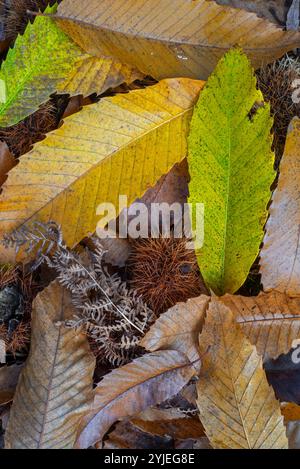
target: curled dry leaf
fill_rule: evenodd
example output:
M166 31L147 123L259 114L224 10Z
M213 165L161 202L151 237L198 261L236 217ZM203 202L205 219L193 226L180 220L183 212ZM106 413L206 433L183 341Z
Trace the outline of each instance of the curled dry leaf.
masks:
M160 403L177 394L182 388L195 375L196 371L185 355L176 351L168 350L151 353L136 359L132 362L106 375L95 390L93 406L89 414L82 419L81 432L77 441L77 447L86 448L100 442L113 423L126 417L130 417L141 412L149 407Z
M270 215L266 225L266 232L263 247L261 251L260 270L262 283L265 291L275 290L286 293L291 296L296 296L300 294L300 196L299 188L300 172L300 118L295 118L292 123L287 139L286 145L283 157L280 164L280 174L277 188L274 193L270 210Z
M241 327L243 332L252 344L256 346L258 353L265 358L277 358L279 355L288 353L292 346L294 340L300 339L300 298L289 298L286 294L275 291L268 293L261 292L257 297L246 297L227 294L219 299L224 304L231 310Z
M203 325L205 314L210 298L202 294L199 298L190 299L185 303L180 302L161 315L151 327L139 344L151 352L159 350L176 350L184 354L192 361L199 359L198 337Z
M90 0L83 10L81 0L64 0L58 9L56 21L82 48L93 55L103 56L114 56L123 62L135 65L138 69L158 79L169 77L185 76L206 79L222 55L229 49L238 44L243 48L257 69L264 62L271 62L299 44L300 33L296 32L287 32L247 11L221 6L210 0L195 0L191 1L181 0L127 0L124 4L123 0L101 0Z
M203 363L199 382L197 383L198 397L197 401L200 412L200 418L210 442L214 448L247 449L282 449L287 448L287 440L279 403L267 381L262 365L261 357L257 353L254 346L246 339L230 310L216 299L212 299L207 314L207 318L200 339L200 351Z
M36 144L33 150L24 157L17 166L11 170L0 197L0 210L2 214L0 226L0 237L34 220L45 222L54 220L61 226L67 246L75 246L86 236L94 232L96 226L104 227L109 220L106 216L99 221L99 214L103 217L104 212L97 213L97 207L104 202L113 204L119 210L119 194L127 195L129 204L139 197L176 163L186 157L188 128L194 104L205 82L186 79L164 80L152 87L104 98L99 102L85 107L80 113L69 116L62 127L49 134L45 140ZM6 261L14 261L14 257L3 249L1 253ZM115 218L115 214L109 213L108 217Z
M67 329L61 322L73 316L74 310L67 293L56 283L52 283L36 297L33 307L32 326L32 336L30 353L19 380L11 411L10 417L6 433L6 447L10 449L18 448L25 449L50 448L54 449L72 448L75 441L79 421L88 408L89 403L92 396L92 378L95 364L95 360L90 351L86 336L79 330Z

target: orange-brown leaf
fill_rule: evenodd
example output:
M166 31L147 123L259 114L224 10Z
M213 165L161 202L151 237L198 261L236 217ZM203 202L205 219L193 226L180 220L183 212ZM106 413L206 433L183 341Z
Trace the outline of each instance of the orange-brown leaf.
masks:
M194 417L190 418L185 418L165 420L154 421L144 420L137 418L132 419L131 423L142 431L150 433L154 435L162 436L167 435L175 439L197 439L205 435L203 427L198 417Z

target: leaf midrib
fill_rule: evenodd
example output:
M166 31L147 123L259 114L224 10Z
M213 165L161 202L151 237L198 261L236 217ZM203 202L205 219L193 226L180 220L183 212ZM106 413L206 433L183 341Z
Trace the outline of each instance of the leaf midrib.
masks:
M38 207L35 212L30 214L26 219L22 220L22 223L18 226L22 226L29 222L33 217L39 213L41 209L47 206L63 194L70 191L70 189L79 179L86 178L88 174L98 167L98 166L103 164L106 159L111 158L116 154L120 152L129 145L131 145L144 138L146 135L155 130L156 131L161 127L167 125L174 120L178 119L192 111L193 107L191 107L181 112L169 119L164 121L152 128L147 130L140 135L134 138L128 143L121 145L117 150L112 152L107 155L100 161L98 161L92 165L83 173L76 177L74 181L55 194L44 204ZM3 195L5 192L6 182L3 186ZM56 131L55 129L54 131L49 133L49 135L54 135ZM19 165L16 168L16 172L20 168ZM184 159L184 154L180 160ZM67 123L68 118L64 119ZM69 116L70 119L74 116ZM40 143L38 141L37 145ZM0 200L1 202L1 195Z
M252 449L252 447L249 440L245 422L240 408L241 407L239 402L237 396L235 388L235 382L234 382L230 366L229 366L231 358L228 354L228 348L226 342L226 337L224 331L224 326L221 314L220 314L218 310L219 315L219 319L221 322L222 337L224 345L226 357L226 361L230 378L231 383L232 385L233 393L236 404L237 409L240 417L241 423L247 443L249 449Z
M47 418L51 392L52 388L51 384L53 380L54 376L54 372L56 367L59 350L59 345L61 340L62 334L63 324L59 324L58 332L55 349L49 377L48 382L46 398L45 403L45 411L43 412L43 416L41 426L41 431L39 435L38 442L38 448L42 448L43 440L46 426L46 422ZM62 322L64 318L64 291L61 296L60 312L58 322Z
M227 110L226 111L227 116L228 132L228 158L227 169L227 190L225 204L225 211L224 234L223 246L222 257L222 265L221 280L222 278L221 285L221 293L225 293L225 276L226 254L226 245L228 228L229 222L228 224L229 210L230 191L231 183L231 145L232 131L232 127Z

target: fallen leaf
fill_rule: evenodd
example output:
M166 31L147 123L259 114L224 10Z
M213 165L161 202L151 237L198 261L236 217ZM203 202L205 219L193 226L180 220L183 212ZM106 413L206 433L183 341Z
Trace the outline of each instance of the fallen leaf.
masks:
M217 3L221 5L227 5L236 8L244 9L254 13L258 16L267 19L280 26L285 27L287 15L289 10L289 3L293 0L274 0L276 1L268 0L216 0Z
M198 449L196 450L203 449L212 449L212 448L207 437L201 437L197 439L179 440L175 442L175 449L183 449L181 450L188 449Z
M282 402L293 402L300 405L300 365L299 361L300 353L300 348L291 350L288 354L278 356L276 360L271 359L264 361L264 367L269 384L273 387L277 399L278 399ZM296 362L293 358L295 353L296 357Z
M284 417L285 422L294 421L300 421L300 406L294 403L282 403L281 406L281 412Z
M142 200L145 204L150 206L151 203L167 203L171 205L176 202L182 204L187 203L188 195L188 182L190 178L189 175L188 164L186 158L183 161L174 165L169 172L161 177L155 186L149 189L140 200Z
M299 26L300 3L299 0L293 0L289 10L287 16L286 26L287 30L294 30L298 31Z
M267 381L262 365L261 357L257 353L254 346L250 344L243 334L232 313L227 307L213 298L210 303L205 324L200 339L200 351L203 363L200 378L197 384L198 396L197 401L200 413L200 418L210 442L214 448L247 449L282 449L287 448L287 440L279 403L275 398L274 393Z
M92 396L92 378L96 359L91 355L86 335L80 331L65 327L61 322L74 316L74 308L66 291L56 283L52 283L35 298L33 306L32 327L32 335L30 353L20 377L14 399L5 438L7 448L12 449L23 448L40 449L45 448L52 449L73 448L80 419L88 409L88 405Z
M20 373L22 369L22 365L15 364L10 366L4 366L0 368L0 406L1 406L11 401L13 398L18 381Z
M142 431L135 426L130 422L124 421L126 422L119 422L114 430L109 433L108 437L105 441L103 446L105 450L112 449L144 449L148 450L149 448L154 449L173 449L173 441L171 437L154 435Z
M278 185L274 192L271 205L269 210L270 215L266 225L266 231L260 256L260 264L261 280L265 291L276 290L280 292L284 292L290 296L296 296L300 294L300 197L299 189L300 169L300 154L299 150L300 140L300 118L295 118L292 123L287 138L284 154L281 161L279 170L280 170Z
M21 159L17 167L11 170L0 197L1 222L0 227L0 237L34 220L46 222L51 219L60 224L67 244L73 246L79 243L82 239L95 231L99 217L96 212L99 203L111 203L118 209L119 194L128 196L128 205L139 197L176 163L180 161L187 155L187 134L193 106L204 83L186 79L164 80L152 87L101 99L101 101L86 107L79 113L66 118L64 125L48 135L46 139L36 144L33 150ZM14 262L14 256L10 257L11 252L1 249L2 258ZM98 223L99 228L104 227L108 220L101 219Z
M300 449L300 421L292 421L287 423L287 433L289 444L289 449Z
M89 95L93 93L102 93L112 87L118 86L125 81L131 82L138 78L142 78L142 74L130 67L121 64L115 59L93 57L87 54L72 41L55 23L49 16L38 15L33 24L29 23L23 35L18 37L13 47L9 51L0 71L0 127L10 126L17 123L35 111L40 105L48 100L50 95L55 92L64 93ZM49 7L46 13L54 12L57 6Z
M203 325L205 315L210 298L202 294L199 298L190 299L185 303L180 302L161 315L142 339L140 345L151 352L159 350L176 350L186 355L190 361L194 361L200 358L199 354L198 337Z
M0 144L0 188L5 181L6 181L8 172L18 163L11 153L7 145L4 141L1 141Z
M183 388L180 394L191 406L196 408L197 406L196 399L197 401L197 395L196 384L194 381Z
M280 355L288 352L292 347L294 340L300 339L300 298L289 298L286 294L275 291L268 293L261 292L257 297L246 297L228 294L220 298L220 301L226 305L233 313L237 321L241 326L243 332L252 344L256 346L258 353L265 358L276 358Z
M152 421L142 420L138 418L133 418L130 422L135 426L141 430L150 434L160 436L165 436L165 435L177 440L193 439L197 439L205 435L203 427L198 417L193 417L189 418L185 418L177 419Z
M184 0L127 0L125 4L122 0L101 0L90 0L84 9L80 0L65 0L60 4L55 20L81 47L92 55L117 57L121 62L132 64L145 73L157 79L182 76L206 79L213 70L217 62L226 51L237 44L242 47L249 56L256 69L264 63L271 62L299 44L299 32L284 31L273 24L249 12L219 5L213 1L205 0L188 1Z
M137 202L143 203L148 209L148 215L149 232L151 229L151 237L157 237L163 233L163 229L164 225L161 223L162 219L161 206L162 203L171 205L175 203L180 204L182 209L188 198L188 186L189 176L187 160L185 158L183 161L174 165L169 172L163 175L159 180L154 187L149 188L143 196L143 197L137 199L134 203ZM176 231L176 227L174 217L171 211L170 216L171 224L174 224L174 231ZM127 209L127 218L129 223L131 219L130 212L131 206ZM180 217L179 222L181 225L182 221ZM155 219L155 225L153 222Z
M105 376L95 389L94 401L90 413L82 419L81 430L77 443L77 447L86 448L100 442L113 423L126 417L130 417L141 412L151 406L161 403L179 392L182 387L192 378L197 371L183 354L176 351L169 350L156 352L143 356L124 366L114 370Z
M185 418L186 417L184 413L180 411L181 410L177 407L159 408L161 407L150 407L148 408L142 412L136 415L136 418L141 419L139 420L154 422L152 421L167 420L177 420L181 418Z
M113 237L116 234L112 233L112 237L101 238L101 243L105 251L106 251L103 257L104 262L113 265L113 266L124 267L130 255L131 247L128 238ZM97 233L99 234L100 231L102 231L104 236L105 231L98 228ZM108 232L106 229L106 236Z
M250 62L240 49L233 49L224 56L207 82L195 107L190 129L188 162L191 179L189 186L190 195L189 202L194 205L204 203L204 221L205 233L203 246L195 246L200 270L206 285L219 295L226 293L233 293L239 289L247 278L249 271L257 256L264 233L263 229L267 218L267 205L271 196L270 187L275 177L271 133L272 121L269 104L264 103L262 94L256 87L256 80ZM193 210L192 221L194 230L200 229L196 210Z

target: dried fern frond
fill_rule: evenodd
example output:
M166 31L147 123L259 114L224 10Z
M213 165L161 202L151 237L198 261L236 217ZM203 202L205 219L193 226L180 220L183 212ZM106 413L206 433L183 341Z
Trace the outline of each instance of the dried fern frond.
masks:
M78 312L75 318L66 324L71 327L85 326L88 335L98 347L97 356L101 355L101 359L115 365L124 364L137 355L141 349L137 346L140 340L155 319L154 314L136 293L128 289L126 285L118 276L109 274L103 264L103 256L105 252L98 238L93 240L94 251L88 249L81 255L67 248L63 241L60 228L54 221L46 224L35 222L29 227L23 228L7 236L4 241L6 246L13 246L17 249L24 248L29 252L37 252L37 258L34 266L40 265L44 261L56 272L59 282L71 292L74 304Z
M62 242L60 227L55 223L51 221L45 224L37 221L30 226L30 228L25 225L9 234L4 236L3 243L5 247L14 247L17 253L19 252L20 248L25 246L26 252L29 254L35 251L36 261L34 264L33 269L37 268L51 252L56 246L61 244Z

